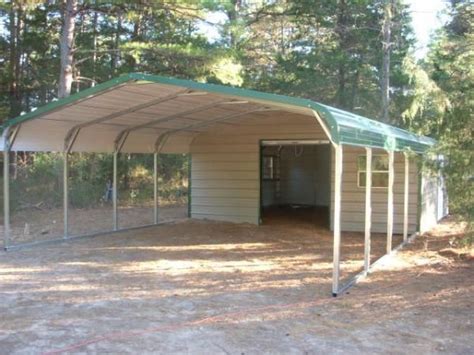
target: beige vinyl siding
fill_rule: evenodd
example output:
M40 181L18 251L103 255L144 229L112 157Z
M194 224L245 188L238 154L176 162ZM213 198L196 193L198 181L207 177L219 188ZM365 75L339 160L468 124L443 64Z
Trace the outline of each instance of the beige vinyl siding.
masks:
M438 216L438 176L430 174L429 172L425 172L422 174L421 185L421 206L420 227L420 231L424 232L430 229L437 224Z
M278 205L280 203L281 187L280 183L281 179L281 167L282 163L281 159L281 154L278 153L280 147L276 146L271 147L267 146L262 151L262 156L273 156L274 160L273 164L274 164L273 172L274 176L272 180L267 179L261 181L261 202L263 207Z
M443 218L449 214L449 207L446 182L445 178L442 176L439 177L438 194L438 221Z
M365 225L365 188L358 187L358 176L357 160L358 156L367 154L364 148L344 146L343 151L343 168L341 212L341 231L356 231L360 232L364 231ZM394 233L399 234L403 233L403 214L404 192L404 157L402 153L395 153L394 170L395 170L394 189ZM386 233L387 225L387 196L388 192L387 188L372 188L372 231L376 233ZM418 197L418 184L417 165L415 161L411 161L410 165L409 184L409 233L416 232L418 211L417 207ZM334 206L334 150L332 150L331 189L331 206ZM373 155L387 154L385 151L373 149ZM331 226L333 226L333 211L331 207Z
M294 113L271 112L267 114L268 118L260 116L247 118L234 125L227 125L199 135L193 141L190 149L192 158L191 179L191 217L195 218L259 224L260 194L260 167L259 148L260 140L269 139L328 139L314 117L301 115Z

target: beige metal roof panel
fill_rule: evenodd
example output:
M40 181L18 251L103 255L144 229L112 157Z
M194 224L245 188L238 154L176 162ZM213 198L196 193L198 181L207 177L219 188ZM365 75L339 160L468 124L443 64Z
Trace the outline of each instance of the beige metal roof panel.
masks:
M121 99L111 99L107 97L106 98L104 94L104 97L99 97L90 99L87 103L87 106L102 109L118 110L123 109L130 106L130 103L125 97Z
M155 118L152 116L146 116L135 114L129 114L127 115L121 116L107 121L105 122L111 123L115 123L124 124L128 126L131 126L135 124L139 124L149 122Z
M95 126L84 129L78 136L74 145L72 151L79 152L108 152L110 153L114 151L114 141L118 133L122 130L118 127L108 126L103 126Z
M225 86L200 83L192 81L137 73L131 73L111 80L80 92L69 97L51 103L14 119L9 120L2 125L2 131L22 125L20 130L27 129L32 121L43 127L46 121L50 126L51 131L44 131L36 130L37 137L33 140L37 142L40 136L45 141L40 144L42 150L46 146L57 147L56 138L50 139L49 134L57 135L59 121L40 119L55 112L62 112L61 118L70 125L69 129L63 127L70 135L76 124L84 119L79 115L67 116L68 107L74 106L81 107L90 107L100 109L109 109L115 111L129 109L135 105L148 102L157 96L180 92L188 92L208 93L204 95L197 95L186 97L182 104L173 108L176 112L184 107L185 100L189 106L196 108L198 104L223 100L238 100L280 109L289 112L296 112L312 116L317 111L319 121L323 122L327 133L335 143L381 148L399 151L409 149L422 153L436 142L432 138L424 137L347 112L309 100L242 89ZM31 146L31 142L18 142L18 146L25 145ZM87 115L90 120L94 120L94 112ZM179 118L179 114L174 114L173 119ZM156 110L151 110L151 114L158 114ZM28 136L28 130L23 137ZM24 140L20 134L19 140ZM207 129L213 129L211 125ZM97 144L91 141L91 145Z
M21 151L62 151L64 147L64 138L70 126L67 122L40 120L33 121L30 121L23 123L12 148L12 150ZM39 134L39 132L47 132L46 135Z
M202 101L196 100L191 102L182 97L178 97L180 98L163 104L154 105L143 109L140 112L156 114L154 113L164 113L167 111L173 111L173 113L177 113L182 112L188 110L192 108L199 108L200 106L204 106L212 104L219 106L219 104L222 100L214 98L213 100L203 99ZM169 114L170 112L166 112Z
M179 87L173 85L159 84L147 82L130 82L122 87L128 92L129 91L148 96L155 97L164 95L166 93L176 92L183 89Z
M95 97L88 97L55 110L46 113L36 120L23 122L15 149L19 150L62 151L65 146L65 139L80 128L71 150L77 152L113 152L117 139L125 132L130 131L123 147L123 152L150 153L154 151L158 138L166 132L171 133L162 147L163 152L188 153L190 142L199 134L215 128L224 127L239 123L241 118L256 117L271 117L257 112L248 113L249 111L263 108L262 104L214 93L192 92L186 88L159 84L129 84L103 93ZM49 138L41 137L37 132L47 132ZM232 115L240 113L244 115L228 119Z
M131 133L124 146L122 151L126 153L153 153L155 149L155 145L156 141L160 135L159 131L151 135L149 131L147 133L135 132ZM190 133L178 134L169 138L162 147L161 152L164 153L189 153L189 145L194 138L194 134ZM164 130L160 133L164 133Z
M171 129L184 128L198 123L203 122L203 121L192 119L180 118L178 119L166 122L159 123L157 124L152 126L152 127L156 127L162 129Z
M174 135L170 137L164 145L161 151L163 153L183 153L181 154L189 153L190 149L190 145L194 138L195 138L195 134L189 133L185 135Z

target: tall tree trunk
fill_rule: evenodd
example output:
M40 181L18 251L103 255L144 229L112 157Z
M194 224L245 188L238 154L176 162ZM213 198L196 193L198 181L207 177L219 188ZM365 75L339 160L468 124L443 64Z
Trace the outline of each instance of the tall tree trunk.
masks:
M10 51L9 66L9 70L11 78L9 85L10 117L14 117L15 106L15 98L18 84L16 80L15 74L16 70L16 52L17 36L16 26L17 16L15 7L12 5L10 12L9 18L10 34L10 41L9 46Z
M24 66L25 66L24 73L24 77L26 77L26 82L30 83L25 87L24 104L26 112L29 112L31 109L30 105L31 97L31 93L33 89L33 85L31 83L34 80L31 78L30 67L30 58L31 54L29 50L25 53ZM27 31L25 28L25 32Z
M142 32L142 17L143 15L141 11L139 10L137 10L137 14L136 19L134 22L133 32L132 37L132 41L137 41L141 40Z
M22 29L22 9L21 5L15 6L13 4L10 13L10 49L9 68L11 79L9 85L10 116L11 117L16 117L22 112L21 101L20 79L21 73L21 54L20 41Z
M347 4L346 0L339 0L337 8L336 26L335 31L338 37L339 47L342 54L338 60L339 62L337 73L337 89L336 98L337 106L344 109L347 109L347 95L346 88L348 80L348 74L350 74L348 64L347 48L349 47L349 42L347 29L349 21L348 14Z
M337 99L337 103L338 107L346 109L346 85L347 77L346 68L347 62L345 56L345 52L348 45L347 40L347 25L348 21L347 8L347 4L345 0L340 0L338 5L337 22L335 31L338 36L339 45L342 55L339 59L338 72L338 80Z
M390 66L391 44L391 35L392 17L393 5L392 7L393 0L386 0L384 7L384 14L382 30L383 34L382 47L383 51L381 81L382 104L381 117L381 121L388 123L390 119L389 118L390 92L389 93L390 83Z
M348 109L353 112L355 109L358 97L359 87L359 81L360 73L359 69L356 69L356 71L354 75L352 87L350 100ZM360 62L359 67L363 64Z
M20 5L18 9L18 16L16 30L17 31L16 38L17 42L16 47L16 55L15 62L16 60L15 71L15 76L17 83L17 91L16 95L18 104L18 107L21 112L22 108L22 91L20 87L22 82L22 56L23 52L22 43L22 38L24 31L24 15L22 6Z
M143 40L143 30L144 24L143 26L144 18L143 20L144 15L143 11L139 8L137 10L135 19L133 25L133 31L131 36L130 41L134 42L138 42ZM136 61L133 56L129 55L124 56L124 58L126 62L126 65L130 67L132 71L135 70L137 64Z
M119 46L120 48L120 35L122 31L122 15L120 11L117 14L117 26L114 41L114 50L112 54L112 72L114 75L117 73L117 69L119 65L120 57Z
M240 18L242 5L242 0L232 0L231 4L232 6L227 13L228 18L231 25L236 26ZM230 29L229 35L230 47L234 49L238 48L237 47L239 38L237 36L236 30L232 27Z
M99 12L95 11L93 17L92 25L93 27L93 55L92 59L93 65L92 86L94 86L97 80L97 71L96 67L97 63L97 41L98 33L97 29L98 19L98 13Z
M66 5L63 17L63 22L60 45L60 54L61 56L60 65L61 63L58 95L59 98L63 98L69 96L71 92L71 88L73 80L73 63L74 57L73 46L75 26L75 18L77 10L77 0L66 0Z
M342 60L339 64L338 73L338 95L337 99L338 105L341 108L346 108L346 104L345 100L346 94L346 78L345 65Z

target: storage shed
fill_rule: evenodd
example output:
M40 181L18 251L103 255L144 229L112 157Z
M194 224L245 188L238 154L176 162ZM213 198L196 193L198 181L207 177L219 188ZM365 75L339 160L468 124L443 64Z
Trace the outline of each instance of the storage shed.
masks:
M312 208L312 213L322 213L334 235L333 295L337 295L341 290L339 283L339 257L341 231L365 232L365 274L370 266L370 232L387 233L387 253L392 252L392 234L402 234L405 242L410 234L428 229L447 213L446 200L441 177L422 174L416 155L422 154L435 143L432 139L416 135L404 130L309 100L133 72L60 100L8 121L3 125L4 177L4 206L5 248L9 248L10 208L8 159L10 151L49 151L64 152L64 237L69 239L68 222L68 155L72 152L108 152L114 154L113 211L110 228L117 231L117 158L120 153L154 153L155 184L154 222L158 224L157 181L157 161L159 153L188 153L191 158L189 213L190 218L261 224L274 209L284 207L294 210Z

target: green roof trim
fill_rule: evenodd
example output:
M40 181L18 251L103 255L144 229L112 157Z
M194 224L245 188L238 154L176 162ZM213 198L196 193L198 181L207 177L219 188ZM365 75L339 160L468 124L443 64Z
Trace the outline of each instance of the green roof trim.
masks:
M35 118L39 116L88 98L95 96L100 93L105 92L127 82L131 81L129 75L123 75L79 92L62 99L58 99L27 113L8 120L2 125L0 131L3 131L6 127L14 126Z
M250 99L262 100L292 106L307 108L317 111L324 121L334 143L377 148L399 151L410 150L421 153L437 142L429 137L420 136L399 128L307 99L298 98L215 84L200 83L194 81L140 73L129 73L108 81L65 98L54 101L33 111L9 120L4 123L1 128L2 131L8 127L17 125L49 112L83 100L114 88L129 81L143 81L190 88L218 94L230 95Z

